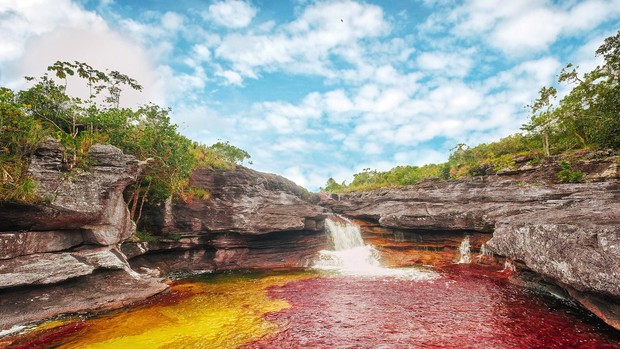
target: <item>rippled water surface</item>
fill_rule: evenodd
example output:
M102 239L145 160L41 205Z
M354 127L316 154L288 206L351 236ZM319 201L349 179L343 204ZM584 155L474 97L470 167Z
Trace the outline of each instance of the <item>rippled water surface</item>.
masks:
M504 275L495 269L476 265L455 265L436 269L437 277L430 280L414 280L391 277L357 277L303 272L260 274L242 273L206 276L183 281L173 286L172 291L133 308L92 319L50 323L17 342L12 347L105 348L418 348L620 348L619 334L585 313L507 282Z

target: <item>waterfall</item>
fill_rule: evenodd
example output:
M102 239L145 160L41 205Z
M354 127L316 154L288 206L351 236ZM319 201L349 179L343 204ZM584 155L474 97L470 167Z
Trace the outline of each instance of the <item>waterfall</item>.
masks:
M466 264L471 263L470 249L470 245L469 236L465 236L465 237L461 243L460 248L459 246L460 258L457 264Z
M325 220L326 231L333 245L333 250L323 250L319 252L319 255L314 264L314 268L322 270L332 271L344 275L371 277L380 276L389 276L414 280L427 280L436 278L437 274L433 272L423 271L412 268L386 268L381 266L377 252L373 246L364 243L359 226L344 217L337 216Z
M486 256L493 256L493 252L487 248L485 243L483 243L480 248L480 252L478 256L476 258L479 260L484 260L482 259Z
M343 217L339 217L340 222L328 218L325 222L328 231L332 233L331 238L334 245L334 250L339 251L343 251L365 246L361 234L360 228L349 220Z
M500 272L513 272L517 270L516 266L508 259L506 259L504 265L504 269Z

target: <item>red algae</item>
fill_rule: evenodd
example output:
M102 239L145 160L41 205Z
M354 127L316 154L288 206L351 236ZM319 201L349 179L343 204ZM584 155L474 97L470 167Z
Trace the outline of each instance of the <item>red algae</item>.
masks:
M10 347L13 349L30 349L49 348L54 346L68 336L75 335L86 329L88 325L83 321L73 321L53 328L44 330L37 333L37 338L33 340L24 341L24 343L15 343Z
M620 335L578 309L569 307L554 299L549 299L507 282L505 274L493 269L471 265L444 268L440 279L419 282L407 280L341 277L315 278L297 281L269 289L271 296L287 300L293 307L281 311L267 314L267 320L287 324L278 332L251 343L246 344L245 348L508 348L620 348Z

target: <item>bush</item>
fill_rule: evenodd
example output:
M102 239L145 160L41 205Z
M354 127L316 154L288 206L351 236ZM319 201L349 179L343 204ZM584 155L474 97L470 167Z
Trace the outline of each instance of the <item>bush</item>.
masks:
M579 170L573 171L571 166L568 161L564 160L560 162L561 171L555 174L560 183L577 183L582 181L584 174L583 172Z

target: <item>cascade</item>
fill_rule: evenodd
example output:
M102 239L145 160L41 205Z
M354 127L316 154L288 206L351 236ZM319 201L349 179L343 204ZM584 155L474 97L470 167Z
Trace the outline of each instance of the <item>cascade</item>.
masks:
M476 257L478 260L482 260L485 256L493 256L493 252L491 251L487 248L485 243L483 243L480 248L480 254Z
M372 277L377 276L389 276L414 280L427 280L435 278L439 276L433 272L423 271L413 268L386 268L381 266L377 252L373 246L364 243L359 226L344 217L337 216L325 220L326 231L333 245L333 250L323 250L319 252L319 255L314 264L314 268L322 270L332 271L344 275Z
M517 270L516 266L508 259L506 259L504 265L504 269L500 272L513 272Z
M457 264L466 264L471 263L470 249L470 245L469 236L466 236L461 243L460 248L459 246L460 258Z

